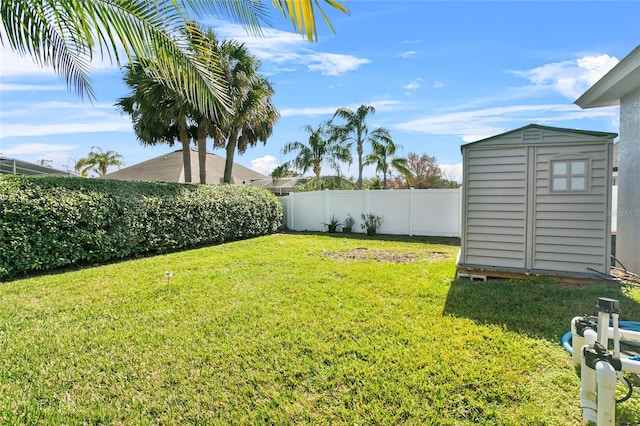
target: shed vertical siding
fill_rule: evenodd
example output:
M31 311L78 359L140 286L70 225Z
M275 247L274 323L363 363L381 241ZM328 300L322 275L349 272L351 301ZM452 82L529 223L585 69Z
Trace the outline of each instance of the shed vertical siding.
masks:
M527 152L525 148L516 147L512 148L477 149L468 151L466 158L467 165L465 177L465 199L466 209L464 238L465 242L465 262L469 264L488 265L498 267L521 268L525 266L526 222L526 174Z
M609 208L607 201L611 163L607 145L596 143L584 143L580 145L557 145L536 147L536 156L535 207L532 264L535 269L588 273L593 270L608 272L608 262L606 257L610 227L607 215ZM589 163L588 188L587 192L551 192L549 163L556 158L586 158Z

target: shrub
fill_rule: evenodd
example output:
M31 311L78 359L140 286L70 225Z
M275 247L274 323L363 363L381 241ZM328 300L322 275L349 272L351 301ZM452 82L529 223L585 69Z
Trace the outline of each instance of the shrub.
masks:
M0 179L0 280L31 271L46 270L69 265L102 262L148 253L159 253L263 235L275 232L282 219L282 206L269 191L257 187L224 185L220 186L143 182L131 182L91 179L4 175Z

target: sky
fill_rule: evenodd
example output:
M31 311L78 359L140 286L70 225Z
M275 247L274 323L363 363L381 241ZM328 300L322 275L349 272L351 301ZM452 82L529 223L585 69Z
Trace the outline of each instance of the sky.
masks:
M275 91L273 101L281 115L268 142L235 156L235 162L267 175L276 167L295 156L282 154L283 145L292 141L308 142L307 123L313 127L331 118L340 106L355 110L361 105L372 105L377 112L366 120L370 130L380 127L388 129L402 157L411 152L435 157L445 176L461 182L462 168L461 145L531 124L607 132L619 132L618 107L582 110L572 102L640 43L640 1L408 1L349 0L345 3L351 12L347 15L326 7L335 33L318 17L318 41L312 44L293 31L291 24L273 11L262 38L249 35L242 27L220 16L200 16L199 23L214 30L219 38L242 41L261 62L260 72L271 81ZM120 113L114 104L129 93L119 68L107 62L95 62L91 78L98 98L92 102L78 98L51 70L37 67L30 58L24 58L0 46L0 155L32 162L46 161L55 168L69 169L94 147L122 153L126 167L181 148L178 144L143 147L136 138L129 117ZM341 169L344 176L357 177L357 162ZM376 171L368 166L363 174L372 178ZM335 173L325 165L322 175ZM223 157L225 151L208 149Z

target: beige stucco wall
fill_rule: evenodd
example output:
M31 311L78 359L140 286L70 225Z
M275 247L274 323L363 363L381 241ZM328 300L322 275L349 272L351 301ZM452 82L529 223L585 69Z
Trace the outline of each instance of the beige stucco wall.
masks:
M620 126L618 194L617 226L616 256L628 270L640 275L640 87L622 98L620 104Z

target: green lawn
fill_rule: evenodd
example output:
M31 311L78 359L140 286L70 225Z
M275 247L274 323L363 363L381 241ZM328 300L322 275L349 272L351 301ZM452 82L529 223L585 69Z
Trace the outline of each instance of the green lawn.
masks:
M620 299L623 319L640 320L640 293L611 286L570 286L550 282L492 281L485 283L454 280L457 246L356 236L295 234L269 236L201 249L14 281L0 285L0 424L293 424L580 425L579 378L559 340L573 316L594 313L598 296ZM637 400L619 405L617 415L624 423L640 423L640 405ZM169 280L164 276L167 269L174 272Z

